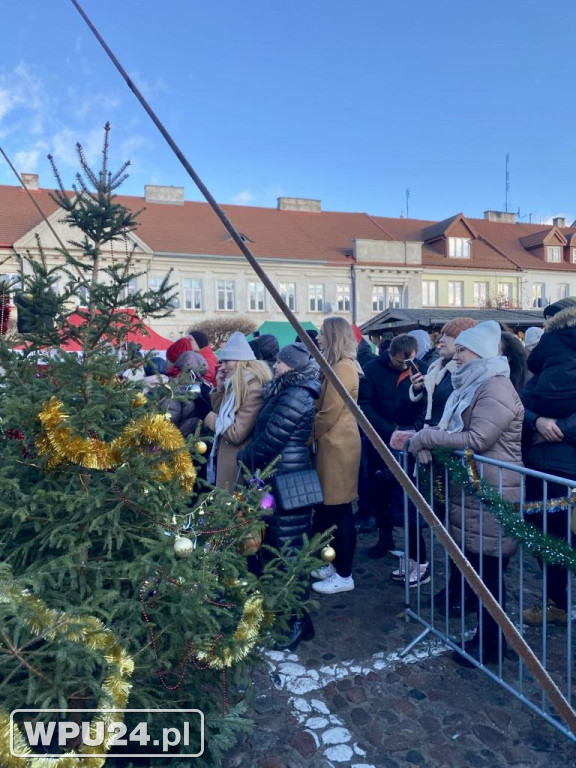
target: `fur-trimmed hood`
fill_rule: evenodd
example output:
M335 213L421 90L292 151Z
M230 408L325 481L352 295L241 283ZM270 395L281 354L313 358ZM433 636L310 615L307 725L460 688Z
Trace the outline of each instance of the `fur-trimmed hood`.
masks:
M546 331L555 331L567 328L576 328L576 306L571 306L559 312L547 320L547 326Z

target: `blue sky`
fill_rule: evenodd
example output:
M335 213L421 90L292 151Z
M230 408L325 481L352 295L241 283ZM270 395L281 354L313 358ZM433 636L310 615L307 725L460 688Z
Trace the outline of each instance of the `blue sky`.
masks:
M460 211L477 218L487 209L505 210L505 154L510 153L510 209L537 223L564 214L570 223L576 217L573 83L574 77L573 0L544 5L534 0L483 0L479 2L412 0L244 0L164 0L82 0L84 9L152 105L197 172L220 202L274 207L278 195L320 198L324 210L360 211L394 217L406 213L406 188L410 188L409 217L440 220ZM81 141L91 159L97 160L105 121L112 122L112 160L132 159L130 178L121 191L142 196L145 183L185 186L187 200L202 198L69 0L27 0L3 4L3 39L0 63L0 144L21 172L39 172L41 186L53 186L52 175L44 156L52 151L67 186L74 179L74 142ZM0 157L0 184L17 183Z

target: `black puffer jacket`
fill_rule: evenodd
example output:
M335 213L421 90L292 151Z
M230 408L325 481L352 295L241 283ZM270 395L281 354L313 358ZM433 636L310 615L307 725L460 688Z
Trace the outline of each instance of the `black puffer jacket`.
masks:
M312 362L305 369L290 372L271 382L264 389L265 401L257 420L252 443L239 453L238 459L253 471L267 467L280 454L281 460L277 468L277 474L311 468L310 450L307 444L310 437L316 413L315 401L320 395L321 387L317 374L318 367ZM272 516L267 519L266 542L279 550L286 542L295 547L300 546L303 533L309 533L311 518L311 508L306 507L284 512L277 508Z
M566 417L576 412L576 307L568 307L547 320L549 326L528 358L528 369L537 377L537 381L533 382L530 391L531 400L527 407L534 406L539 415L555 418Z

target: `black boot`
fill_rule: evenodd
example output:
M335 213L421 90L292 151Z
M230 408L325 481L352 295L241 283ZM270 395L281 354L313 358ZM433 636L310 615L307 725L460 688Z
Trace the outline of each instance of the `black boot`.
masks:
M453 593L448 591L448 616L452 618L461 616L462 606L461 597L461 593ZM434 609L440 616L446 616L446 590L443 589L434 596ZM464 606L464 614L474 613L478 607L478 599L467 591L465 591Z
M290 620L290 627L288 635L283 639L276 642L274 646L276 650L288 650L295 651L300 641L312 640L315 634L313 625L309 614L305 610L300 617L292 616Z
M382 534L377 544L371 547L367 550L368 558L377 559L387 556L390 551L391 550L395 549L395 545L391 536L382 537Z

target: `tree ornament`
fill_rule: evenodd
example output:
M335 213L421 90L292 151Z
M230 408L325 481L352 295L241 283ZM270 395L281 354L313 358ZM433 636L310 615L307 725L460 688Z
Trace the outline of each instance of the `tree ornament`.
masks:
M207 452L208 448L207 443L201 440L195 443L194 447L197 452L201 455L203 455Z
M273 495L267 492L263 497L260 502L260 508L267 510L274 510L276 507L276 503Z
M193 543L190 539L178 536L177 536L174 543L174 552L177 557L184 559L190 557L194 549Z
M321 551L321 557L325 562L329 563L333 562L336 556L336 550L331 546L325 546Z

